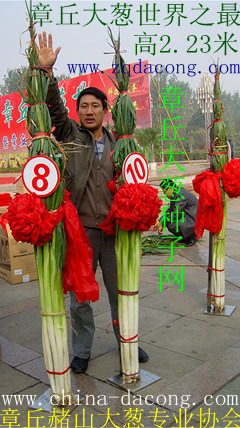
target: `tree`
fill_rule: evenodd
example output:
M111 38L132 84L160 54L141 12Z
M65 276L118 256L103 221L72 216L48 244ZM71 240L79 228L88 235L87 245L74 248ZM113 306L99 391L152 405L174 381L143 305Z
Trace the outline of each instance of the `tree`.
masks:
M167 110L171 118L180 117L178 124L182 126L179 132L180 138L185 138L185 143L187 140L187 125L192 115L193 111L196 107L193 98L193 92L189 84L178 79L176 75L168 75L166 72L161 75L154 75L150 87L152 103L152 121L154 125L159 125L162 135L162 129L165 119L169 119L167 112ZM177 147L175 148L181 150L180 141L176 140L170 144ZM164 149L169 149L169 141L163 141ZM168 104L164 105L164 100L168 100ZM172 106L170 102L171 98L173 101ZM187 144L183 144L187 147Z
M152 123L153 123L155 127L156 125L161 126L162 117L161 119L162 112L162 109L159 108L160 104L160 101L159 92L161 92L162 88L169 86L168 80L168 76L170 76L165 72L161 73L163 74L156 74L151 75L150 84L150 93L152 104Z
M7 75L4 75L4 84L0 86L0 94L1 96L15 92L19 91L17 87L18 83L22 80L21 74L22 75L26 74L27 68L26 66L21 66L20 69L7 69ZM26 85L24 83L20 86L24 89L26 89Z
M159 153L161 149L160 148L160 144L159 140L160 136L160 130L157 126L153 128L137 129L134 134L137 139L143 148L144 150L144 155L148 162L154 162L160 159Z
M66 73L63 73L57 76L55 76L57 80L58 81L67 80L71 78L70 76L65 74Z
M192 153L197 150L200 150L201 148L206 146L206 133L204 129L202 128L200 129L194 130L190 130L188 133L187 145L186 150L190 153Z

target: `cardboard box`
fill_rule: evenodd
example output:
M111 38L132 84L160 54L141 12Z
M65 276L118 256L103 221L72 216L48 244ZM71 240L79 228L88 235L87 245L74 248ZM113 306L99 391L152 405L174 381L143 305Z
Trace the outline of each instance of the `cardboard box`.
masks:
M0 215L7 212L8 210L8 206L4 206L0 207Z
M17 180L15 184L16 192L17 193L23 194L24 193L28 193L28 192L23 183L21 175L20 177L17 177Z
M24 282L28 282L37 279L37 274L35 258L34 253L34 246L28 243L16 242L12 236L9 226L7 224L8 228L8 237L5 233L1 226L0 229L0 276L10 283L15 284Z

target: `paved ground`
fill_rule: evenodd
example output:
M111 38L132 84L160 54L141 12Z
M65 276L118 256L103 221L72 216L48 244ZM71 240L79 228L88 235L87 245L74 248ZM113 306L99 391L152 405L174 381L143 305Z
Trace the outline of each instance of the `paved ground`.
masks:
M167 285L160 292L160 266L167 264L165 256L142 256L140 294L140 345L149 353L149 362L140 365L142 369L160 376L160 380L128 397L127 392L110 383L107 379L119 373L119 357L115 340L111 327L106 330L110 322L110 313L105 289L102 282L101 271L97 270L97 277L100 287L100 300L92 305L95 314L96 328L92 355L87 373L77 375L71 374L73 391L89 396L66 415L64 419L51 413L30 410L24 397L22 405L16 403L13 396L11 404L5 403L2 395L41 395L49 386L42 355L40 310L37 281L16 285L12 285L0 279L0 352L1 356L0 369L0 426L28 428L43 427L83 427L137 427L141 428L164 427L240 427L240 232L240 200L229 200L226 247L226 305L237 305L236 309L230 317L204 314L206 303L208 244L208 233L195 246L183 249L174 255L172 266L184 266L184 288L181 292L177 290L177 285ZM70 338L72 332L69 325L69 349L72 354ZM69 297L65 297L66 306L69 311Z

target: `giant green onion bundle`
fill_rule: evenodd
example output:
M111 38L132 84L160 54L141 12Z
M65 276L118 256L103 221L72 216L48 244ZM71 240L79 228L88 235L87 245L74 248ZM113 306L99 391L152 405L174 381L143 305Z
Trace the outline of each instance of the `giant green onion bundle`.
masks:
M52 239L41 246L35 246L35 252L39 283L39 287L42 321L42 339L45 363L49 378L53 396L53 403L57 405L68 404L72 400L70 379L66 314L64 304L62 284L62 269L64 264L66 249L65 235L63 222L61 220L53 230ZM24 78L27 88L27 95L19 88L22 98L29 106L27 118L27 128L32 138L29 150L29 157L37 156L43 154L53 160L58 167L61 177L63 176L65 161L64 154L60 147L50 136L52 126L48 108L45 102L49 83L46 78L43 70L38 64L38 56L35 43L36 34L31 13L28 8L29 20L29 29L31 40L27 54L29 65L27 74ZM54 193L43 200L48 211L53 212L62 204L64 189L64 183L62 179Z
M224 270L225 266L225 239L226 229L227 207L227 197L222 182L221 177L219 180L222 197L223 211L223 216L222 227L220 232L211 236L211 265L209 267L209 294L211 298L211 304L213 304L214 312L221 312L224 310L225 294L225 274ZM221 99L221 92L219 79L220 73L219 69L217 68L214 87L214 119L211 132L212 168L213 172L217 173L221 173L228 160L227 151L227 131L223 119L224 108Z
M117 264L118 288L119 292L118 303L119 324L121 343L121 351L122 379L123 383L131 383L137 381L139 377L138 344L138 320L139 298L139 290L141 251L141 231L137 230L133 230L127 231L122 229L117 224L115 245ZM119 72L115 74L118 83L111 79L119 92L111 111L117 140L112 159L118 170L121 171L125 159L131 152L139 152L139 147L132 135L136 126L136 113L132 102L127 92L129 88L129 73L124 67L125 63L123 58L120 53L120 36L118 36L118 41L114 41L113 36L109 28L109 34L115 50L115 65L119 64Z
M117 224L115 246L117 263L118 291L119 289L118 306L119 324L121 343L121 351L122 379L123 383L129 383L136 382L139 378L138 343L138 329L139 307L139 289L141 258L141 232L136 230L127 231L122 229Z
M139 286L141 261L141 231L147 230L156 222L162 202L158 199L158 191L147 184L139 183L131 184L123 183L118 189L114 196L114 200L105 222L100 224L101 229L108 234L116 234L115 245L117 265L118 289L118 306L122 376L122 383L132 383L139 380L138 337ZM117 141L112 160L120 172L126 157L133 152L139 152L139 146L132 137L136 124L136 113L132 102L127 92L129 84L129 72L124 69L124 61L120 53L120 38L115 42L109 29L112 44L115 50L115 65L119 64L120 70L116 75L117 83L109 76L119 91L112 110L112 115Z

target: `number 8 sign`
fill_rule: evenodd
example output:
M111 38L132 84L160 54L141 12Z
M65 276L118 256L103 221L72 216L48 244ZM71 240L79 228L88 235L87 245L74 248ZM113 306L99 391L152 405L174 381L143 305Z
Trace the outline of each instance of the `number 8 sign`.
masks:
M22 177L23 183L26 188L30 193L34 193L40 197L45 197L51 195L56 189L60 181L60 175L59 170L55 162L49 158L45 156L39 155L31 158L27 161L23 168Z
M147 183L149 173L148 164L144 156L139 153L130 153L126 158L123 165L123 173L124 179L127 184Z

